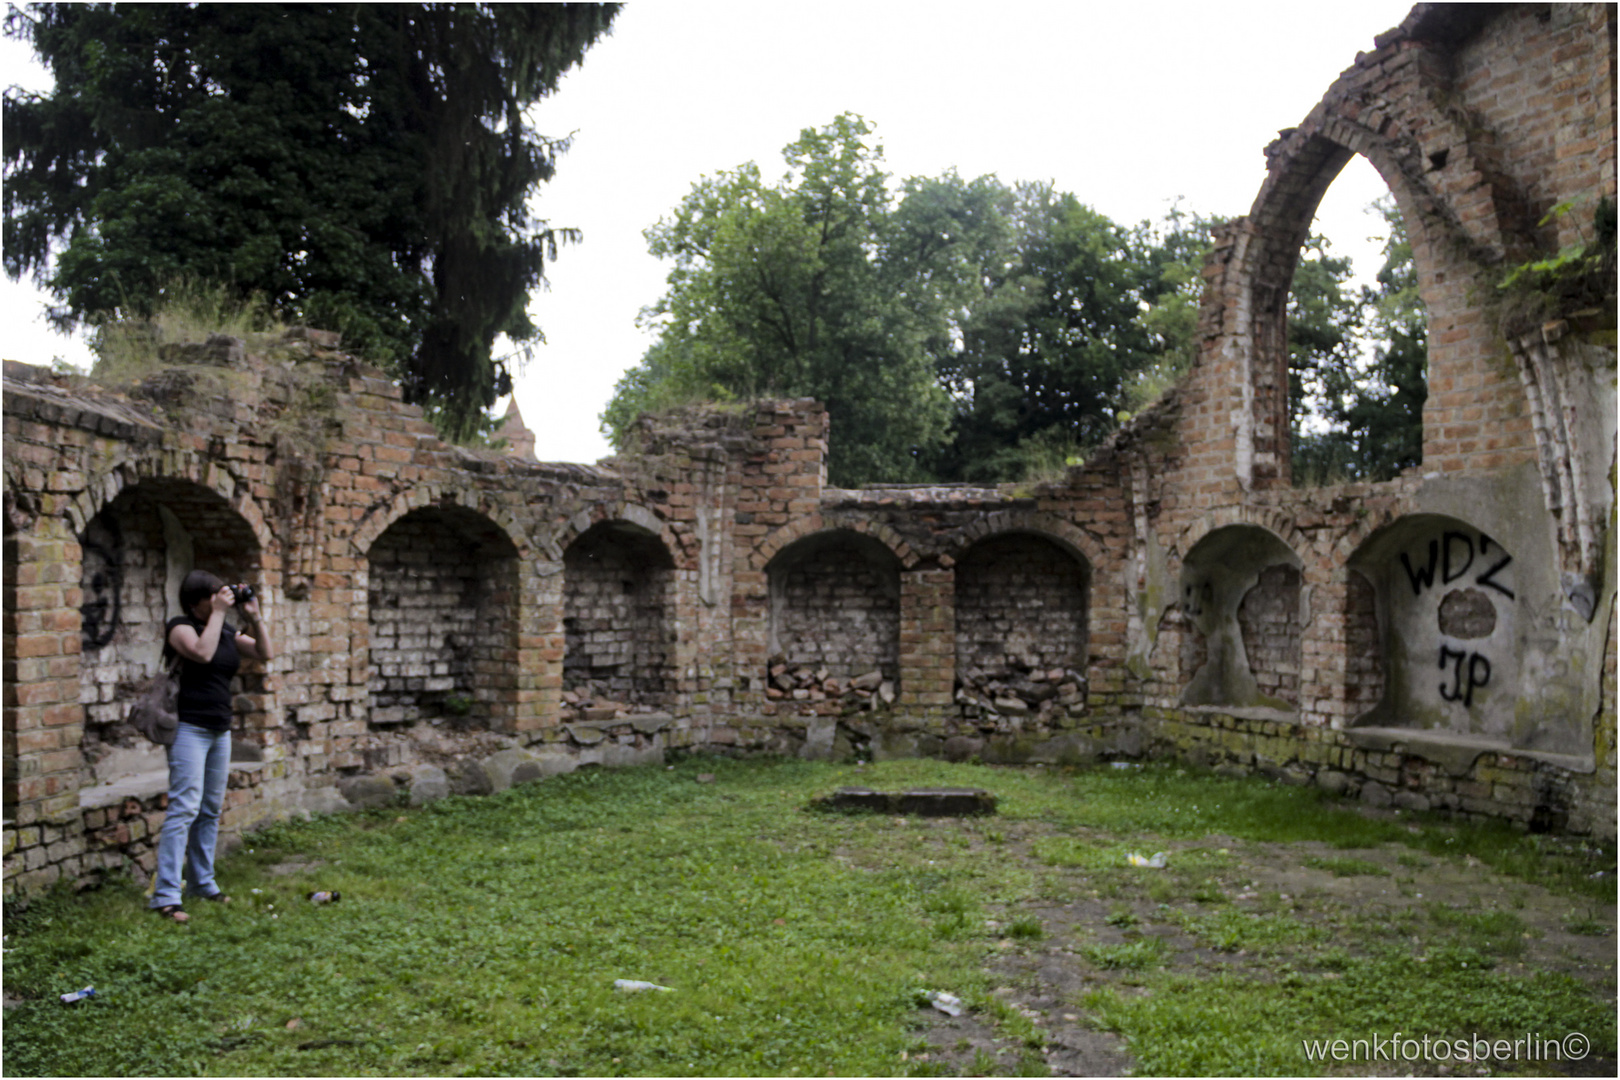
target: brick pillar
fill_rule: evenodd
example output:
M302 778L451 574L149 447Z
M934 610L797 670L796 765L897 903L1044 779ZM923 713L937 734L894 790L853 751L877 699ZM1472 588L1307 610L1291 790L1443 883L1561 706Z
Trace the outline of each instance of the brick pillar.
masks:
M1354 701L1354 683L1362 666L1376 664L1378 658L1351 655L1347 631L1350 618L1349 577L1352 571L1342 568L1334 569L1317 566L1314 571L1327 576L1329 580L1310 581L1310 619L1303 628L1298 706L1301 723L1337 729L1348 727L1358 712L1369 706Z
M952 704L955 675L955 577L953 569L928 568L901 572L900 619L900 706L921 711L937 711Z
M34 891L63 874L76 876L84 846L78 801L84 766L80 745L84 727L84 708L79 704L80 602L81 548L65 518L39 518L30 534L5 538L4 643L4 732L5 892Z
M566 647L563 625L563 562L559 559L524 564L519 639L518 707L513 730L521 734L556 726L560 714L563 665Z

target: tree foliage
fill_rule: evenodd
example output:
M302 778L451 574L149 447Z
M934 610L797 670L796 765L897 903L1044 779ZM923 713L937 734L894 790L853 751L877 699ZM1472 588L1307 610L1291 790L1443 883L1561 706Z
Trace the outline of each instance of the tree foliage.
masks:
M1290 403L1295 484L1308 485L1344 480L1383 481L1421 462L1423 405L1427 395L1427 313L1419 297L1411 244L1393 201L1387 197L1376 204L1390 229L1376 287L1351 290L1349 260L1333 257L1324 238L1312 237L1296 270L1289 307Z
M1113 428L1139 374L1189 352L1196 301L1188 264L1203 257L1206 222L1178 217L1164 230L1125 229L1048 184L1007 185L991 175L967 181L954 173L891 184L867 123L848 113L786 148L787 175L768 185L753 163L700 181L674 213L646 232L651 252L672 262L666 295L642 314L659 336L640 364L621 380L603 422L621 446L640 411L683 401L777 394L819 397L832 415L829 477L838 484L929 479L1016 480L1043 451L1092 444Z
M1143 389L1160 372L1159 389L1190 368L1197 299L1197 270L1208 247L1207 222L1174 212L1161 229L1143 223L1128 230L1048 184L1023 184L1007 194L1009 244L983 263L982 290L962 322L960 342L937 361L941 379L957 403L950 442L939 462L939 473L951 479L984 480L1016 478L1041 458L1069 456L1100 441L1129 409L1144 403Z
M526 199L552 172L564 143L538 137L525 120L525 108L549 92L610 24L619 5L38 4L7 16L6 34L28 40L56 79L52 94L8 93L5 100L4 269L14 278L30 271L60 302L53 315L61 326L116 313L140 318L159 306L175 280L220 282L239 297L261 296L287 316L343 331L352 344L398 373L411 400L438 403L450 428L465 433L511 382L505 359L491 356L498 333L524 345L540 337L525 308L559 242L573 237L531 216Z
M643 323L660 334L640 364L620 381L603 423L621 446L638 412L684 398L736 399L758 395L815 396L827 406L833 426L828 475L837 484L922 478L920 455L936 445L944 430L948 403L932 377L930 346L940 332L941 288L927 276L962 241L919 215L898 209L868 124L849 113L820 129L807 129L783 151L788 173L776 184L766 184L754 163L698 181L674 213L645 232L652 254L673 261L665 296L643 312Z

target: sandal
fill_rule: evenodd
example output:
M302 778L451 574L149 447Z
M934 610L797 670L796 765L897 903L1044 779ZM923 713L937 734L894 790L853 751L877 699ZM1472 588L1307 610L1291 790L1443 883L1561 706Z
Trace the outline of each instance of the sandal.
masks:
M189 920L189 916L179 904L170 904L150 909L160 916L174 922L183 924Z
M201 898L207 901L216 903L227 904L231 902L231 897L222 890L215 893L204 896Z

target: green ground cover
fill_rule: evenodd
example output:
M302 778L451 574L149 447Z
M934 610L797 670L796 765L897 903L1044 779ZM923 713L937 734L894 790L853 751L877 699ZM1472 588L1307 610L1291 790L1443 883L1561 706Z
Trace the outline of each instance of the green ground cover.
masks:
M1127 1065L1148 1073L1321 1073L1332 1067L1304 1059L1299 1040L1391 1025L1446 1034L1585 1031L1601 1069L1614 1057L1614 848L1399 817L1369 817L1310 791L1153 765L1138 769L999 769L914 760L865 766L693 758L667 770L586 771L484 797L289 824L254 835L222 864L230 907L193 903L186 927L147 915L139 890L125 882L6 907L4 1064L8 1075L862 1075L1048 1072L1064 1024L1114 1042ZM891 789L927 785L984 786L1001 798L996 817L933 821L810 811L810 799L852 782ZM971 1031L922 1005L930 989L960 995ZM1055 962L1073 973L1059 991L1020 971ZM1166 870L1127 867L1125 853L1170 852ZM1457 902L1472 874L1502 903ZM1570 941L1608 951L1607 974L1571 951ZM672 991L615 991L617 978L650 980ZM65 1007L56 995L88 984L97 997ZM309 904L310 889L339 890L337 904Z

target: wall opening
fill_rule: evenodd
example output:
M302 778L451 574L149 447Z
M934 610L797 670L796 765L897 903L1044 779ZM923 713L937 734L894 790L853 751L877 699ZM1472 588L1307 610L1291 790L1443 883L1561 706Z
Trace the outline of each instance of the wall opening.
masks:
M1298 250L1287 305L1290 464L1294 487L1312 487L1347 482L1385 481L1422 462L1422 413L1427 394L1427 313L1420 296L1413 247L1398 207L1376 171L1363 157L1351 155L1315 208L1308 236Z
M428 507L405 514L379 536L368 553L368 601L370 638L369 723L374 729L424 722L456 728L504 729L515 705L519 600L517 550L508 535L486 517L461 507Z
M1297 707L1303 633L1307 614L1302 597L1301 560L1286 543L1265 528L1249 524L1217 528L1199 540L1183 559L1178 604L1186 624L1182 637L1182 671L1192 670L1180 700L1186 705L1293 710Z
M564 703L578 716L601 718L623 711L643 711L673 706L676 692L674 605L675 572L673 560L659 536L644 528L624 521L599 522L574 540L564 553Z
M1086 700L1090 571L1085 559L1048 538L1030 533L1011 533L985 538L966 550L955 567L955 641L958 701L980 715L1049 714L1061 708L1082 708Z
M880 542L857 532L834 530L802 538L779 552L767 566L770 600L769 666L767 696L813 706L847 701L873 705L892 702L899 684L900 560Z
M249 524L214 491L189 482L152 480L127 488L90 520L80 537L80 702L86 710L82 751L95 782L166 768L165 754L124 723L133 696L160 670L164 626L169 617L181 614L177 590L191 569L209 570L227 583L258 581L259 548ZM238 694L261 694L264 677L257 665L244 665L232 688ZM252 714L242 716L247 731L259 728ZM241 618L228 614L227 626L240 627Z

